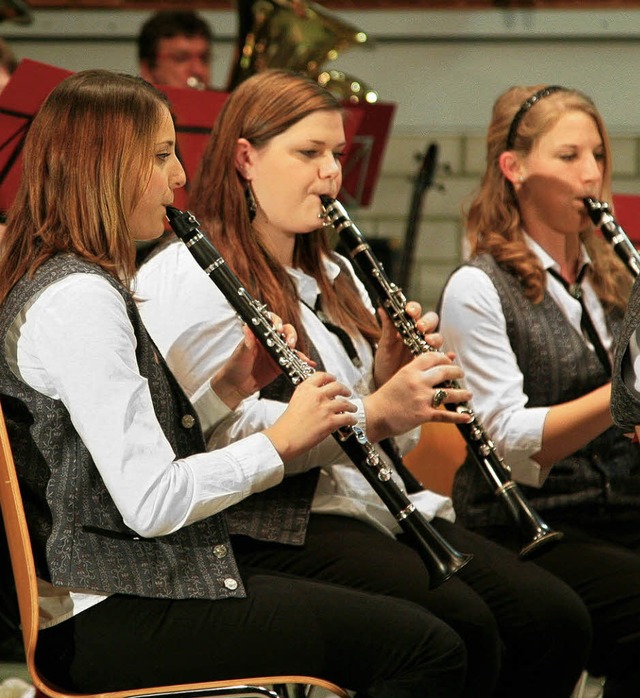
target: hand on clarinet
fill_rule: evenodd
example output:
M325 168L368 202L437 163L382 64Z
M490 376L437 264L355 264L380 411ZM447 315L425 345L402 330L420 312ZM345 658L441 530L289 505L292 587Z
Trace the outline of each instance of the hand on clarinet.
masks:
M345 398L351 397L351 391L326 372L316 372L297 386L285 411L277 421L263 432L269 437L284 463L300 455L317 445L332 433L343 427L356 425L357 419L354 414L357 410L356 406Z
M467 389L450 387L442 388L442 384L451 381L459 381L463 376L463 370L453 363L451 357L441 352L428 352L415 357L403 367L381 387L364 400L367 419L367 434L372 443L384 438L404 433L426 422L447 422L460 424L469 422L470 416L439 408L443 404L455 404L467 402L471 399L471 393Z
M383 310L379 308L378 312L382 327L382 334L376 351L374 369L374 377L376 386L380 387L390 379L400 368L408 363L412 358L411 352L388 316ZM422 309L419 303L410 300L405 307L406 312L415 322L418 329L422 334L429 345L437 349L443 345L443 337L435 331L439 321L438 315L431 310L421 316Z
M221 400L231 409L236 409L241 402L248 397L273 381L281 374L281 370L263 347L251 330L245 325L242 329L244 335L243 339L233 353L218 372L210 379L211 387ZM297 333L291 324L283 324L279 317L272 313L271 319L275 328L283 337L288 345L293 348L297 340ZM301 358L307 359L300 353Z

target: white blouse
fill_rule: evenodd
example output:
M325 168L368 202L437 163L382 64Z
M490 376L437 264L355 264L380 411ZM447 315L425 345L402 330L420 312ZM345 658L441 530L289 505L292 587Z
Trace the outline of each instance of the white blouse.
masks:
M136 340L122 296L101 276L80 273L70 275L46 287L17 317L8 334L4 349L14 374L37 391L64 404L75 428L89 451L104 482L126 525L144 537L162 536L221 511L250 495L280 483L284 475L283 463L266 435L256 433L223 449L177 459L156 418L147 381L140 375L135 354ZM71 595L41 581L43 627L58 622L104 598L94 594ZM229 411L217 398L210 387L207 376L191 397L205 428L210 432L220 418L229 417ZM56 597L47 604L45 596Z
M445 347L456 354L456 360L465 371L465 381L474 396L471 403L479 420L496 445L496 450L511 467L514 479L524 484L541 487L548 472L530 457L540 450L544 425L549 407L525 407L529 397L523 391L523 378L507 334L506 323L497 291L487 274L478 268L463 266L453 273L444 290L441 309L441 331L445 340ZM572 326L581 334L580 320L582 311L579 301L572 297L553 275L547 273L547 290ZM611 356L613 339L607 327L604 311L587 276L582 284L584 302L604 346ZM524 236L528 244L540 259L545 269L559 268L553 258L529 236ZM581 263L589 263L589 258L584 246L581 251ZM592 348L585 336L585 342Z

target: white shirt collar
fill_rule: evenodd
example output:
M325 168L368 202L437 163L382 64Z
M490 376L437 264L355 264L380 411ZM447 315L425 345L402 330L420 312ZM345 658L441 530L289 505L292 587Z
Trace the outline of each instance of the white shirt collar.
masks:
M315 278L307 274L299 268L295 268L287 267L287 271L295 283L300 299L311 308L315 307L317 299L320 293L320 289ZM340 266L327 257L323 257L322 262L326 275L332 284L340 272Z
M545 270L552 268L559 272L560 270L560 266L546 250L530 236L524 231L522 231L525 241L530 248L534 251L541 261ZM591 259L583 243L581 241L580 245L579 270L586 265L591 265Z

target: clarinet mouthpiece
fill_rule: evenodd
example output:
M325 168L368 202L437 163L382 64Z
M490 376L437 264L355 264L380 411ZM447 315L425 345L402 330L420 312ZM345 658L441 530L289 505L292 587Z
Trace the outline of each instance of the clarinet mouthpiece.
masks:
M182 212L178 209L172 206L166 206L166 216L170 223L174 221L181 213Z

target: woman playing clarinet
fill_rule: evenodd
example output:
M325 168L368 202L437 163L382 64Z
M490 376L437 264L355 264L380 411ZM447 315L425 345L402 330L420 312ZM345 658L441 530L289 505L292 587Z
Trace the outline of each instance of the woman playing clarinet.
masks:
M447 347L455 351L473 394L474 408L533 506L553 528L565 534L562 543L536 557L535 563L564 581L580 595L590 612L594 637L588 665L591 674L606 676L605 697L632 696L640 692L640 490L640 450L613 425L610 410L612 350L633 279L594 227L583 202L586 197L611 200L611 149L603 120L592 101L579 91L553 85L510 88L496 100L487 136L487 166L480 188L468 211L467 239L472 256L468 264L455 271L445 287L441 308L441 327ZM466 525L507 546L515 546L514 531L468 462L456 474L453 499Z

